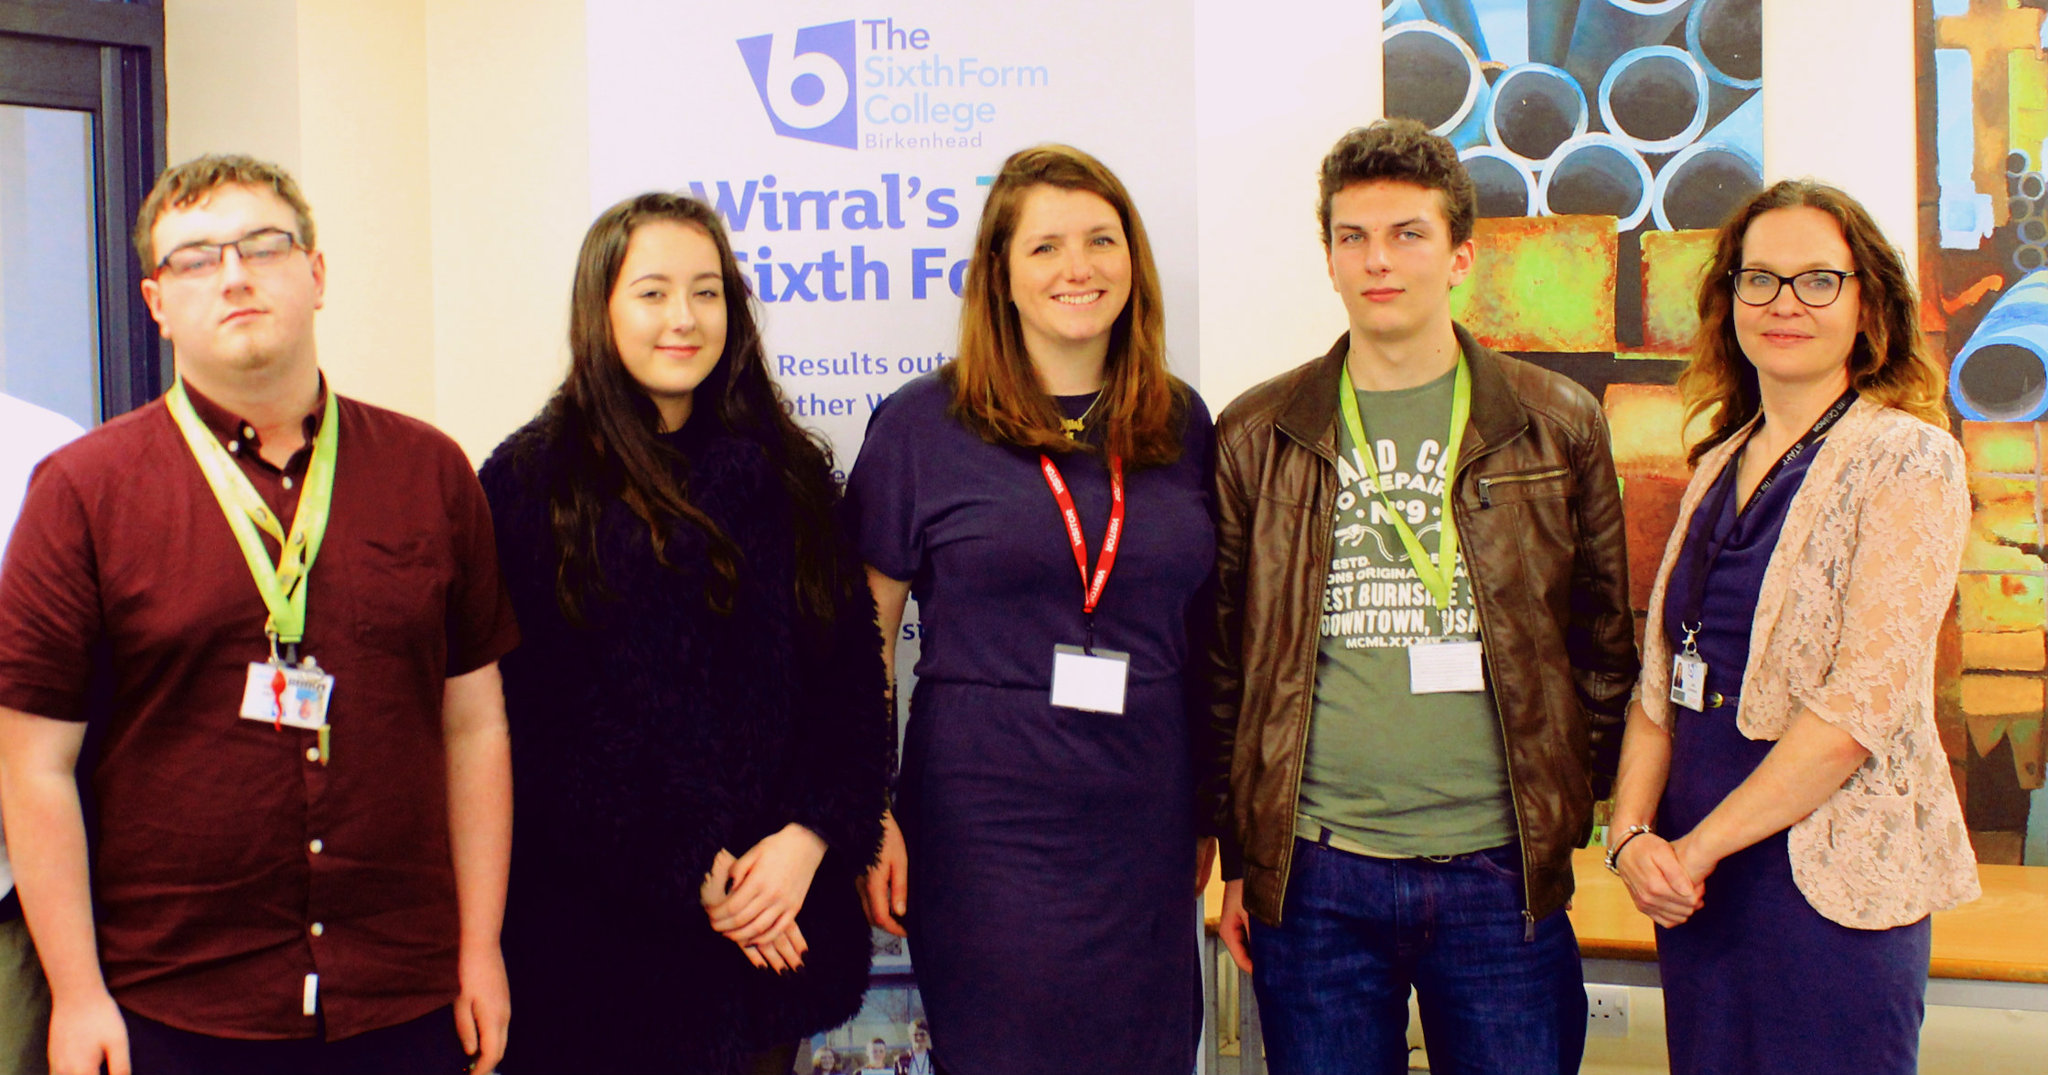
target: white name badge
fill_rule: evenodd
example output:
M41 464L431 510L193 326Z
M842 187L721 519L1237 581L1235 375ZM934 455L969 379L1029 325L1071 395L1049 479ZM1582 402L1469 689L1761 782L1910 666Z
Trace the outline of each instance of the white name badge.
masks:
M1421 694L1484 691L1484 681L1482 643L1475 641L1419 643L1408 648L1412 694Z
M1056 644L1051 693L1051 705L1109 714L1123 714L1130 657L1127 653L1097 648L1091 654L1076 646Z
M1704 686L1707 669L1706 662L1696 654L1679 653L1673 657L1671 680L1670 700L1684 707L1703 712L1705 708L1705 693Z
M239 716L245 719L306 729L325 728L335 678L316 667L292 667L253 661L249 666Z

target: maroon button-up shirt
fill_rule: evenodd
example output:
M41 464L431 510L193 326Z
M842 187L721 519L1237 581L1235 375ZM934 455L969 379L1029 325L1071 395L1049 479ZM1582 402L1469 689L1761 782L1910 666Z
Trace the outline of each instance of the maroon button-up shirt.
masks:
M423 422L343 398L330 522L308 581L308 623L302 649L333 676L330 761L318 761L316 733L238 717L249 662L267 659L266 610L226 519L162 400L110 422L55 453L35 473L0 574L0 707L96 726L89 781L99 814L92 872L100 954L109 988L121 1005L171 1026L225 1038L307 1038L317 1025L302 1009L306 975L315 974L329 1039L416 1019L456 997L458 938L441 711L445 678L487 666L515 646L518 635L498 571L489 511L470 465L455 443ZM310 446L279 469L259 459L252 429L194 391L193 405L287 527L295 513ZM309 445L319 411L305 421Z

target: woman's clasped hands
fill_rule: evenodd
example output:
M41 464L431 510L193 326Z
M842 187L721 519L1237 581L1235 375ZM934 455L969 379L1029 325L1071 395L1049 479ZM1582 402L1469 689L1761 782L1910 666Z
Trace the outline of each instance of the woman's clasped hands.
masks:
M1704 880L1714 869L1715 861L1702 852L1692 835L1669 842L1653 833L1642 833L1630 839L1616 858L1615 864L1638 909L1660 926L1673 928L1687 921L1703 904Z
M824 841L809 829L793 823L760 841L738 858L721 848L701 886L700 898L713 929L739 946L753 965L781 973L801 967L808 946L795 921L826 848Z

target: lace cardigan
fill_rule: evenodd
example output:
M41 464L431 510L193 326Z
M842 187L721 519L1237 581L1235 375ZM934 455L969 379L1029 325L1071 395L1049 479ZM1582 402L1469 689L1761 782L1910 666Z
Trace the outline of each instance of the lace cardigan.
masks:
M1788 830L1789 852L1795 882L1813 908L1832 921L1862 930L1896 927L1979 896L1975 861L1935 721L1933 691L1936 636L1953 596L1970 514L1963 456L1954 437L1905 413L1859 399L1825 438L1791 504L1762 582L1740 694L1738 728L1748 738L1777 740L1801 707L1854 737L1871 755L1827 801ZM1671 653L1662 616L1668 579L1694 510L1744 437L1739 433L1704 455L1683 496L1650 599L1638 699L1653 722L1669 730Z

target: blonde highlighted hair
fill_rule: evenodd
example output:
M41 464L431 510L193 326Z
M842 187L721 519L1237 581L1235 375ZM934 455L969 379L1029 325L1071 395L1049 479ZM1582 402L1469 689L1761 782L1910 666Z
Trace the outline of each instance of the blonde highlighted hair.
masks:
M1742 245L1751 224L1764 213L1781 208L1806 207L1823 211L1835 220L1850 251L1861 307L1860 326L1848 359L1849 381L1863 399L1908 413L1942 429L1950 427L1944 400L1946 377L1929 350L1919 324L1917 295L1902 258L1858 201L1836 188L1807 178L1776 182L1734 211L1718 230L1713 257L1701 280L1697 300L1700 327L1692 357L1678 384L1686 405L1686 428L1705 418L1709 432L1688 451L1691 464L1731 436L1760 411L1757 370L1741 350L1735 329L1731 273L1742 267Z

